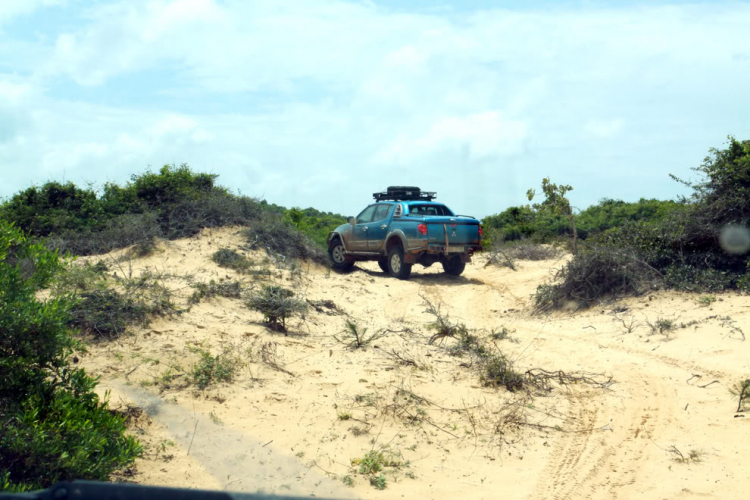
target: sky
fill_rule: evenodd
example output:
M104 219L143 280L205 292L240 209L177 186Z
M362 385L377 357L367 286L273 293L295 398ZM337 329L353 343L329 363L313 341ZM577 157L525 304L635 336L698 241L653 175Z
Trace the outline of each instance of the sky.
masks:
M527 202L526 190L539 186L543 177L572 186L571 203L580 210L602 199L674 198L687 191L668 174L690 179L710 148L726 146L727 135L750 140L750 2L502 1L151 0L114 2L73 0L0 0L0 198L53 179L100 187L106 182L124 183L133 175L168 164L187 164L197 171L219 174L218 183L234 191L286 206L312 207L352 216L372 201L372 193L391 185L415 185L434 192L456 212L481 217Z

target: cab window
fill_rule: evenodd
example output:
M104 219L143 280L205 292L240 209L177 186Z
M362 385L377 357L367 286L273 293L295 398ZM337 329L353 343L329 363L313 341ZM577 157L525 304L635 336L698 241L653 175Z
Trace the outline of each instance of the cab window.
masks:
M453 214L448 208L442 205L420 204L410 205L409 213L416 215L439 216L452 216Z
M387 218L392 207L392 205L388 204L378 204L376 210L372 220L375 222L383 220Z
M367 223L371 222L374 213L378 205L371 205L361 212L357 217L356 223L359 224Z

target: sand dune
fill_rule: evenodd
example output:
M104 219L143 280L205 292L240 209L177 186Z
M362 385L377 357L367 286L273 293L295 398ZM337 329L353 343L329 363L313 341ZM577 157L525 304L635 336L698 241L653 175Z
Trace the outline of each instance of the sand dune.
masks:
M332 300L342 312L311 309L304 321L292 321L288 336L265 329L261 316L236 299L215 298L112 342L94 343L81 361L90 372L101 376L100 391L111 390L111 406L135 405L145 410L132 430L148 446L132 480L148 484L353 498L623 498L747 498L750 418L735 415L737 403L729 388L750 375L750 343L745 341L743 329L750 334L750 303L745 296L722 294L711 306L699 307L696 295L664 292L578 311L535 316L530 313L531 294L562 261L522 262L518 270L484 266L480 255L458 279L444 275L439 264L426 270L416 265L410 281L398 281L382 273L376 263L360 263L352 273L338 274L314 265L274 271L271 281L287 286L311 301ZM426 312L425 297L443 313L487 338L492 330L505 327L513 331L508 339L493 341L523 371L534 367L567 373L588 372L611 385L553 384L550 391L535 391L532 397L483 386L468 359L450 355L448 343L429 345L428 324L435 319ZM218 267L208 257L221 246L240 249L245 243L234 228L206 231L195 238L162 243L155 255L121 264L121 272L161 271L179 306L186 307L190 280L239 278L251 286L258 281ZM198 358L191 348L198 346L215 353L228 352L247 362L233 381L200 391L185 382L189 370ZM378 491L358 469L357 460L372 450L381 452L399 466L386 468L387 489ZM348 318L383 336L364 349L351 350L337 340ZM647 324L669 318L677 328L657 334ZM171 367L177 376L167 386L152 384ZM348 475L354 486L343 483Z

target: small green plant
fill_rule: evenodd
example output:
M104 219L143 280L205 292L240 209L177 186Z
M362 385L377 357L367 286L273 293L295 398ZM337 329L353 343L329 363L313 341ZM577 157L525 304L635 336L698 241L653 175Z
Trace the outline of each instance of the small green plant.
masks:
M508 340L514 340L510 335L516 331L508 328L504 326L498 329L493 329L490 334L490 338L497 341Z
M743 412L750 410L750 378L736 384L734 388L730 389L731 393L738 397L738 404L736 412L738 413Z
M236 369L236 363L221 355L213 356L208 352L199 350L200 358L198 362L194 365L192 373L192 380L200 389L204 389L210 385L217 382L228 382L233 379Z
M376 395L373 393L367 393L365 394L358 394L354 396L354 401L365 406L375 406L376 402Z
M693 449L689 451L687 457L674 445L667 449L668 452L672 453L674 461L685 464L697 463L702 461L703 452Z
M355 484L355 482L351 475L346 475L341 478L341 479L344 485L348 486L349 487L353 487Z
M355 321L347 319L345 328L341 332L340 337L334 335L334 338L339 342L344 343L348 348L355 349L366 347L372 342L384 336L385 332L375 332L368 335L367 333L368 329L357 325Z
M677 328L677 324L674 320L666 318L659 316L654 323L647 322L653 334L658 333L668 337L670 332L671 332Z
M352 416L350 413L346 412L341 412L337 414L337 416L339 420L344 421L348 420L352 418Z
M470 334L465 324L457 322L452 322L448 316L441 313L440 305L436 306L428 299L424 296L420 295L426 308L425 311L435 317L434 321L428 324L427 328L435 333L428 339L428 344L433 344L437 341L447 338L463 338Z
M707 307L713 304L717 299L715 296L711 295L705 295L707 296L703 296L699 297L697 301L699 305L703 307Z
M493 354L483 361L482 368L482 373L480 379L485 386L504 386L509 391L514 392L523 388L524 382L523 375L514 370L511 362L504 356L500 354Z
M260 292L251 295L247 303L249 308L261 312L269 328L277 331L286 332L286 320L294 316L302 316L307 312L308 308L307 303L301 300L296 298L294 292L279 286L273 285L264 285Z
M226 248L221 248L212 255L211 259L219 266L229 268L239 272L244 272L253 266L253 262L243 255L234 250Z
M387 486L387 480L384 474L381 473L377 476L370 476L370 484L379 490L384 490Z
M359 474L374 474L380 472L386 464L386 459L382 452L372 450L367 452L364 457L360 459L356 459L352 461L353 465L359 465Z
M489 353L486 347L482 344L477 336L468 332L466 328L461 325L463 328L459 330L458 342L447 350L451 355L458 356L462 356L466 354L472 354L482 358L487 357Z
M305 454L305 452L304 451L300 451L296 453L295 456L299 458L304 458Z
M209 416L215 425L222 425L223 423L217 415L212 411L209 414Z
M164 453L169 445L171 447L175 446L175 444L172 440L161 439L157 446L157 452L160 453Z

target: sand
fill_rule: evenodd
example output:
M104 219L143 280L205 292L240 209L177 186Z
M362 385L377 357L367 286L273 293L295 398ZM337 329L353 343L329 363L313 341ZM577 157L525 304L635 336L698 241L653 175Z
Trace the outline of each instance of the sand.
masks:
M410 281L400 281L384 275L375 263L359 263L352 273L339 274L309 263L289 270L274 268L269 281L289 287L309 301L332 300L341 312L311 309L303 321L291 320L287 335L266 329L259 314L237 299L213 298L187 308L191 282L237 278L258 288L261 280L216 266L209 256L220 247L235 248L259 262L266 254L248 250L238 228L205 231L194 238L161 243L153 256L118 263L118 276L159 273L183 313L154 320L148 328L138 328L116 340L92 343L80 363L100 378L99 392L110 391L111 407L138 406L143 412L129 430L143 441L146 451L127 480L145 484L343 498L505 498L512 499L623 498L747 498L750 487L750 417L738 412L731 386L750 376L750 347L742 330L750 332L750 300L737 294L722 294L709 306L699 306L696 294L661 292L581 310L531 315L532 293L565 261L520 262L518 270L484 265L481 255L457 278L444 275L439 264L426 269L416 265ZM429 344L431 316L426 310L425 298L453 321L461 322L485 340L502 326L512 331L509 339L489 341L523 371L535 368L568 373L588 372L597 383L555 384L530 396L483 385L471 358L450 355L451 340ZM191 368L198 360L196 347L243 362L233 381L200 390L188 383ZM385 467L386 489L375 489L356 461L371 451L381 451L396 467ZM340 341L347 319L382 336L363 349L351 349ZM648 326L663 318L674 321L676 329L658 334ZM155 383L171 368L176 378L167 383ZM104 258L112 263L127 252L119 251Z

